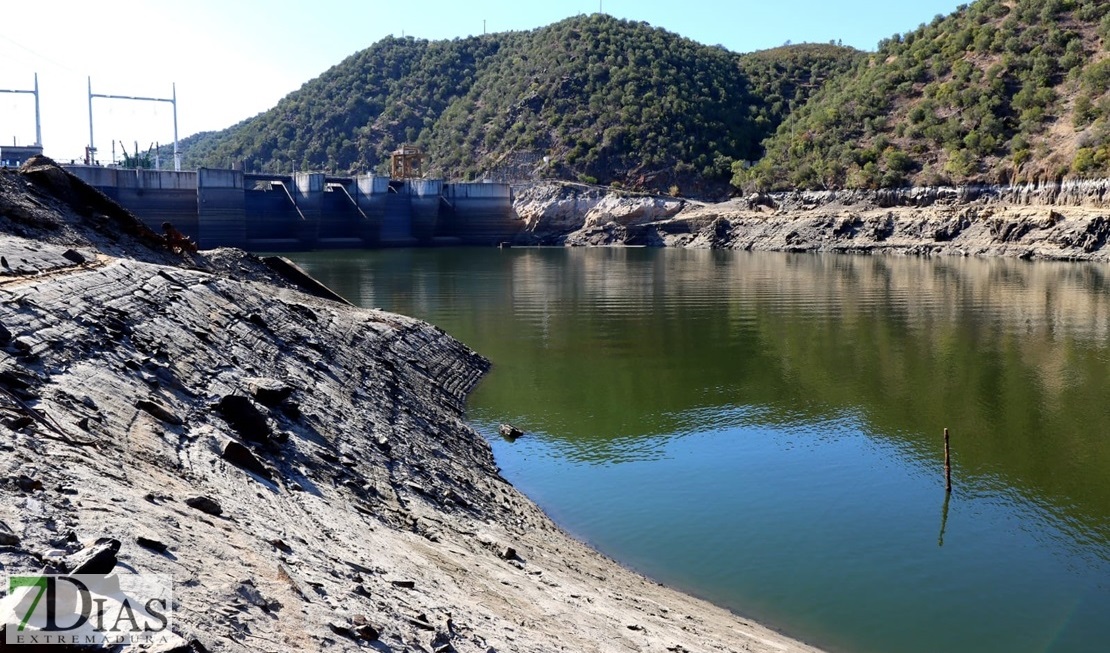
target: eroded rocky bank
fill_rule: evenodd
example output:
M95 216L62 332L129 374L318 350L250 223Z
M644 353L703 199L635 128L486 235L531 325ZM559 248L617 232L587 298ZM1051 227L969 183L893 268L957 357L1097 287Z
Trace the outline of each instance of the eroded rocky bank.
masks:
M564 534L538 508L500 477L488 445L462 418L465 395L489 366L483 358L430 324L393 314L357 308L305 292L304 279L238 251L183 252L47 160L20 171L0 171L0 466L0 564L5 572L89 570L168 574L174 578L174 639L160 651L376 650L381 651L811 651L815 649L628 571Z
M751 196L714 204L670 198L648 197L571 185L545 184L518 191L514 205L525 226L518 240L522 244L588 246L650 246L804 252L878 253L932 255L995 256L1058 260L1110 260L1110 248L1105 247L1110 230L1110 180L1096 180L1034 185L907 189L875 191L801 192Z

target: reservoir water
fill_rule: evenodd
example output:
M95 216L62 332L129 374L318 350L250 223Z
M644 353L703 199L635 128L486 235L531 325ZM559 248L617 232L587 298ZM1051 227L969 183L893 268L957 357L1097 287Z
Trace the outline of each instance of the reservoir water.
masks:
M469 418L491 442L503 474L570 532L637 570L832 651L851 653L1071 653L1110 649L1110 266L1002 260L895 258L636 249L429 249L297 254L292 258L350 300L430 320L492 360L495 367L470 398ZM949 499L944 491L942 431L951 429L954 491ZM529 433L511 444L496 436L499 422L511 422Z

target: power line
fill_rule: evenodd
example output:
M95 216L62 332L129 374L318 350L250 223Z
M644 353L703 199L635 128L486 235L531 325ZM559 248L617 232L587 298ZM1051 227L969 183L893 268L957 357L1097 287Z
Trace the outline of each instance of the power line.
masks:
M175 171L180 171L180 159L178 149L178 131L177 110L176 83L172 85L173 92L171 98L127 96L107 94L93 94L90 75L88 82L89 126L89 159L97 151L94 145L92 100L96 98L150 102L162 102L169 103L173 106L174 152Z
M61 63L50 57L30 48L15 40L0 33L0 38L31 54L44 60L54 65L76 74L80 74L80 71L78 71L65 64Z

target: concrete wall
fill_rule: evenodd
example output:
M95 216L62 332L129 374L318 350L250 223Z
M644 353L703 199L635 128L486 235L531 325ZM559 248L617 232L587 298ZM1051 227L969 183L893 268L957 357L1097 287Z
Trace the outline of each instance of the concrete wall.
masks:
M197 242L200 247L209 248L225 246L247 247L246 211L244 199L244 183L242 171L212 170L202 168L196 172L197 177L195 199L197 211L198 231Z
M444 183L442 180L410 180L405 183L405 187L410 197L413 236L420 242L424 244L429 244L436 235L440 209L442 191Z
M273 251L305 249L300 240L305 227L297 207L294 203L294 190L292 179L288 178L284 182L271 184L266 190L248 190L243 194L246 212L246 232L248 236L247 248L256 251Z
M368 218L358 203L358 191L355 179L343 182L328 183L322 195L317 244L318 248L348 248L365 246L365 234Z
M141 170L96 166L73 165L65 167L68 171L92 186L99 188L123 188L157 190L197 190L198 171ZM210 170L209 175L229 175L235 171Z
M198 180L198 171L181 171L118 169L116 173L116 183L121 188L131 188L143 190L181 190L196 191Z
M362 175L355 178L356 190L356 199L360 208L367 218L360 230L365 246L373 247L380 244L385 212L386 200L389 189L389 178L371 175Z
M198 173L194 171L176 172L172 171L124 169L93 166L70 166L68 170L132 212L158 233L162 232L162 223L168 221L184 234L199 241L198 204Z
M196 171L178 172L170 171L121 169L116 172L117 195L114 199L139 217L156 232L162 233L162 222L170 222L182 233L199 242L198 175Z
M86 183L96 188L112 199L118 202L119 197L117 175L118 169L95 166L66 166L66 170L73 174Z
M244 188L244 176L242 171L204 168L194 174L198 174L198 187L203 174L204 185L208 187L231 188Z
M206 169L185 172L133 170L95 166L67 166L68 170L128 208L160 233L163 221L169 221L204 248L233 246L262 251L339 247L410 246L448 240L464 244L489 245L511 240L523 225L513 214L511 188L504 184L446 184L440 180L412 180L391 183L388 178L371 175L329 179L322 173L299 173L289 176L245 175L241 171ZM256 191L256 180L264 189Z
M383 195L389 191L389 183L390 179L387 177L372 175L360 175L355 178L360 195Z
M507 184L493 183L459 183L445 185L443 192L445 202L439 222L439 235L458 238L461 243L469 245L490 245L510 241L523 228L523 223L513 212L511 187Z
M413 231L412 209L410 196L401 188L397 192L391 191L384 195L383 218L379 234L379 244L386 246L409 246L417 244Z
M303 245L308 249L314 249L317 243L323 206L323 196L325 185L325 173L299 172L294 174L294 184L295 188L294 199L302 219L300 223L300 229L297 235Z

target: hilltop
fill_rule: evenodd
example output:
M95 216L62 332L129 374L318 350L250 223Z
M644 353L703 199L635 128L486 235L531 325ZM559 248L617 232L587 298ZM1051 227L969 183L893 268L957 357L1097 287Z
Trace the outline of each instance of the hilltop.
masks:
M737 167L736 185L762 189L809 188L868 188L976 182L1014 182L1104 176L1110 173L1110 97L1110 61L1107 57L1107 40L1110 36L1110 4L1099 0L981 0L910 32L881 42L876 52L861 60L854 70L817 91L808 103L789 115L766 145L766 155L751 171Z
M281 100L274 108L223 131L198 134L181 143L187 167L224 167L240 161L250 170L279 171L314 169L341 172L386 172L389 152L404 142L424 147L428 174L462 179L554 177L684 192L726 188L735 162L759 159L762 143L788 114L830 79L851 68L862 55L854 49L831 45L800 45L747 55L704 45L648 25L598 14L574 17L536 30L441 41L389 37L351 56Z

